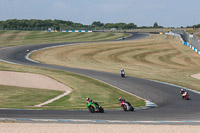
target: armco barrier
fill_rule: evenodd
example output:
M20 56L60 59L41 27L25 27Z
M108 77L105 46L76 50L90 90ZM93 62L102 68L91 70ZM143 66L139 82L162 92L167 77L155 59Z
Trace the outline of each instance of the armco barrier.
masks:
M59 32L78 32L76 33L85 32L92 32L94 31L86 30L63 30ZM57 32L59 31L52 30L48 30L48 32Z
M65 30L63 31L61 32L91 32L93 31L85 30Z
M182 44L187 46L193 50L198 54L200 54L200 51L196 48L192 46L189 42L185 42L181 36L181 35L176 33L170 32L164 34L169 35L178 36L179 37L181 42L182 42Z

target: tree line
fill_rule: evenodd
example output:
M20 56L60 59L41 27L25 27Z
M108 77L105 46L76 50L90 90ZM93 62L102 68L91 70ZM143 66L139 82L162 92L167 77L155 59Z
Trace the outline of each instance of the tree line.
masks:
M200 24L196 24L198 25L188 26L186 27L189 28L195 28L193 29L197 28L200 28Z
M154 26L146 26L138 27L136 24L132 23L103 23L99 21L95 21L90 25L84 25L80 23L75 23L71 21L57 20L58 19L53 20L47 19L47 20L29 19L24 19L20 20L16 19L11 19L4 21L0 21L0 30L46 30L50 29L55 30L91 30L110 29L116 29L121 30L128 29L147 28L163 28L161 25L160 27L156 21L153 25Z

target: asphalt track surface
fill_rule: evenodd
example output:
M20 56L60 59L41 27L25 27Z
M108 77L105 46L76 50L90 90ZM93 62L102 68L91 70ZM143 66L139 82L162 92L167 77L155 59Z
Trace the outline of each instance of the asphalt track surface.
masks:
M19 64L53 69L71 72L83 75L100 80L133 94L150 101L156 103L159 107L143 110L137 110L133 112L125 112L122 110L105 110L105 113L95 113L91 114L88 110L82 111L58 110L27 110L5 109L0 109L0 118L12 118L35 119L67 119L90 120L95 120L99 121L103 120L128 121L200 121L200 95L192 92L189 92L191 100L183 100L179 93L181 87L161 83L129 76L125 78L121 78L119 74L115 74L106 72L97 71L66 67L33 62L25 58L27 54L25 49L29 49L32 51L48 47L56 46L61 45L66 45L77 44L75 43L60 43L58 44L50 44L34 45L22 46L6 48L0 50L0 59L5 61L14 63ZM146 34L134 33L132 36L120 41L132 40L143 38L149 36Z

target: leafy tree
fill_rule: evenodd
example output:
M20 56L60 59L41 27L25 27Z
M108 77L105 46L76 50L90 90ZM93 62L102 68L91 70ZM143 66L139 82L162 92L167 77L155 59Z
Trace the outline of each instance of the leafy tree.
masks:
M99 21L94 21L92 24L92 26L101 27L105 26L104 25L104 23L102 23Z
M153 28L158 28L159 26L157 22L155 22L153 26Z
M114 28L118 28L116 27L114 27L116 26L112 23L107 23L103 26L108 29Z
M125 28L126 29L136 29L137 27L138 26L133 23L130 23L126 25Z

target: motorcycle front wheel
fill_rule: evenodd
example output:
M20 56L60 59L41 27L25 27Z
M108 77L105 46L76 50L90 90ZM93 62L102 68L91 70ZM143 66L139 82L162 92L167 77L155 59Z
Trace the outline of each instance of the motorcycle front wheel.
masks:
M90 106L89 108L88 106L89 111L92 113L94 113L95 112L94 107Z
M125 105L121 106L123 107L124 111L127 111L127 106Z

